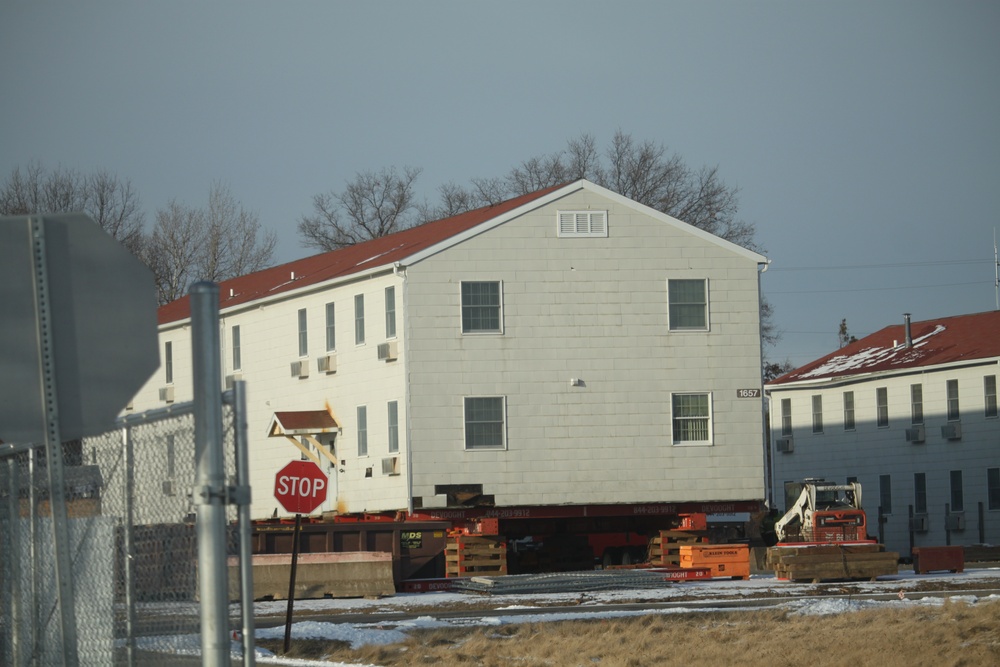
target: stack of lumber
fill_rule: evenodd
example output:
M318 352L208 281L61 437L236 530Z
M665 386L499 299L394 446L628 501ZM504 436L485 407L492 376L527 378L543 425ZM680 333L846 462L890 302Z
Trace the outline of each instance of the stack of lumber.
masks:
M879 576L898 574L898 553L885 551L883 545L875 543L843 543L845 544L779 545L768 549L767 566L774 571L777 578L786 580L819 582L825 580L874 580Z
M980 545L968 545L964 547L964 562L1000 562L1000 546Z
M472 575L507 575L506 544L503 538L496 536L475 536L464 534L449 535L445 551L446 577L460 577Z
M651 564L661 566L671 565L680 566L680 547L708 543L707 532L701 531L660 530L658 535L653 536L648 546L648 559Z

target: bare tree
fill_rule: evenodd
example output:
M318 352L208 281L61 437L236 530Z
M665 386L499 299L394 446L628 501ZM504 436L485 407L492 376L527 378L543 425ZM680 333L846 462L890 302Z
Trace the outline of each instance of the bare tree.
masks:
M839 326L838 332L839 348L842 348L857 341L857 338L849 333L846 318L843 318Z
M401 174L393 166L376 172L361 172L339 193L330 192L313 196L313 214L301 217L298 228L304 246L326 251L381 237L405 229L418 223L420 208L415 200L414 183L420 173L421 169L406 167Z
M139 255L143 242L144 215L138 195L128 179L124 180L104 169L85 174L60 167L48 172L39 162L31 162L23 168L15 167L0 188L0 215L24 215L48 213L84 212L97 222L101 227L135 254Z
M246 209L233 196L228 186L215 182L210 190L208 205L203 208L190 207L172 200L165 209L158 210L148 249L143 258L154 274L160 303L166 303L185 295L191 283L198 280L208 280L217 282L265 268L270 265L277 240L275 232L263 232L257 214Z

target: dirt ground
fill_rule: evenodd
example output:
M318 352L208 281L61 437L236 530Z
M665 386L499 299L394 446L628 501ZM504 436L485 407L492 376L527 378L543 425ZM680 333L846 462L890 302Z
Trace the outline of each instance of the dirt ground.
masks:
M722 667L726 665L865 666L981 666L1000 664L1000 599L986 598L974 603L947 600L942 606L908 605L811 617L776 609L643 616L625 619L514 624L501 626L413 631L403 643L352 649L345 642L295 641L288 656L388 667L415 665L502 667L507 665L633 667L673 665ZM280 655L281 642L257 642Z

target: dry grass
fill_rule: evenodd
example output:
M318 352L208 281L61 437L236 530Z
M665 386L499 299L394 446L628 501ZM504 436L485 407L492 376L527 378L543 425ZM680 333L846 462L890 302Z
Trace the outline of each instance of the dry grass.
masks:
M972 605L950 601L939 607L901 607L821 616L800 616L776 610L643 616L629 619L516 624L503 626L413 631L404 643L353 650L343 642L294 641L290 656L392 667L406 665L501 667L510 665L566 667L636 667L674 665L719 667L732 664L860 667L867 664L882 667L926 665L964 667L1000 664L1000 601L985 600ZM280 641L267 648L280 650Z

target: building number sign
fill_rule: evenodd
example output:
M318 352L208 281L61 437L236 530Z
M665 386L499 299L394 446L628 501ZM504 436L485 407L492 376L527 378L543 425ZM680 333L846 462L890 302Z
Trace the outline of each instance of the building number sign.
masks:
M748 388L744 389L737 389L736 392L737 398L760 398L761 394L761 390L757 388Z

